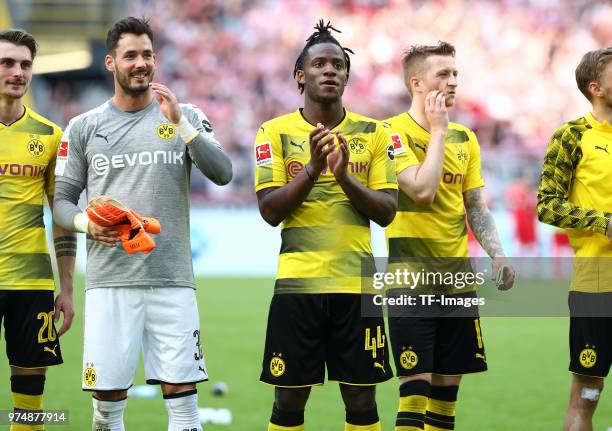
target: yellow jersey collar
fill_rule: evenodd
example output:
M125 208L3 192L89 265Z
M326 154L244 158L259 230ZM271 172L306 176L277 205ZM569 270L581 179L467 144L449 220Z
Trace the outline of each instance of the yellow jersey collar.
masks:
M415 134L417 138L425 139L429 139L430 133L419 124L408 112L401 113L402 122L406 122L409 124L411 132Z
M311 129L316 127L316 125L314 125L307 121L303 114L302 109L304 108L298 108L296 111L296 116L300 118L302 122L307 128ZM341 130L347 122L348 120L349 115L349 111L346 110L346 108L343 108L344 114L343 118L340 123L333 128L332 131L337 130Z
M612 131L612 126L608 121L604 120L603 122L599 122L593 115L592 112L590 112L586 114L586 116L587 122L595 129L600 129L608 131Z
M22 105L24 106L24 110L22 115L15 121L8 125L1 122L0 123L0 129L9 128L18 125L24 121L30 114L30 110L26 105Z

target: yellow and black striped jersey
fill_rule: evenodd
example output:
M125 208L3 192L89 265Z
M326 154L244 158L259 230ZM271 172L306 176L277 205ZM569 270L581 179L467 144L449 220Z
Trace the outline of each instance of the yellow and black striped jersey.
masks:
M276 285L276 292L313 293L359 293L361 289L361 272L362 258L371 258L372 252L370 242L370 220L355 208L336 181L332 172L325 170L320 176L302 205L283 221L281 234L282 242L279 258ZM310 158L309 135L315 126L305 120L300 110L265 122L258 131L254 148L255 154L255 192L270 187L281 187L290 182L303 168ZM331 131L341 131L348 143L350 151L348 172L364 185L373 190L397 189L394 161L394 151L387 132L378 121L347 111L341 123Z
M51 264L47 246L43 216L44 195L50 196L54 195L54 171L57 151L62 132L58 126L26 107L24 114L20 119L8 126L0 123L0 218L2 222L0 229L0 289L31 290L54 290L54 282Z
M565 228L576 257L572 282L572 290L588 292L612 291L612 270L609 259L600 261L592 258L612 258L612 245L605 233L612 214L612 125L606 122L600 123L589 113L583 117L565 124L556 130L549 143L544 160L538 194L538 214L541 221L558 227Z
M468 257L468 243L463 194L467 190L484 186L481 170L480 148L475 134L464 126L450 122L446 134L442 177L433 203L429 206L418 204L400 190L397 215L386 231L387 243L390 257ZM396 171L398 175L406 168L424 161L430 137L429 132L424 129L406 112L385 120L390 126L396 152Z

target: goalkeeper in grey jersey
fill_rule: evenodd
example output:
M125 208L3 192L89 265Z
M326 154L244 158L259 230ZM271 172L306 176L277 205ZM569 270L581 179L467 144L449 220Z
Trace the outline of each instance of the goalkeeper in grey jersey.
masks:
M145 20L126 18L116 23L108 32L105 66L114 76L114 97L99 107L73 119L64 132L57 159L54 221L64 228L89 234L86 284L83 371L83 389L93 392L93 430L123 431L123 415L128 389L133 383L139 355L142 349L147 384L160 384L169 414L169 431L200 430L197 407L196 383L207 379L202 351L189 237L189 183L192 163L217 185L227 184L232 178L231 162L216 139L206 116L196 106L179 104L174 94L164 85L151 82L156 68L152 31ZM89 200L105 194L121 201L141 214L158 218L163 231L154 237L158 246L149 254L129 254L117 244L117 231L92 222L76 205L84 188Z

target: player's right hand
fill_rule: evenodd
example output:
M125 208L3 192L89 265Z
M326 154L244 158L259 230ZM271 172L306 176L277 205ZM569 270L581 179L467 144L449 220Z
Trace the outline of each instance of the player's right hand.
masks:
M107 227L101 226L97 224L90 220L88 224L88 232L95 240L99 242L103 245L109 247L115 247L118 240L119 233L112 227Z
M309 171L318 176L327 165L327 156L335 149L334 140L334 135L330 133L329 129L325 128L320 122L310 133L309 138L310 152Z
M428 93L425 100L425 114L429 124L431 133L438 132L446 133L449 121L448 117L448 113L445 102L445 97L442 91L435 90Z
M61 289L59 295L56 297L55 302L54 323L58 323L61 313L64 317L62 325L58 331L58 336L61 336L70 329L75 314L73 300L72 286L70 284L70 289Z
M516 275L515 270L506 257L502 255L498 255L492 259L492 272L491 277L496 283L497 289L503 291L508 290L513 287Z

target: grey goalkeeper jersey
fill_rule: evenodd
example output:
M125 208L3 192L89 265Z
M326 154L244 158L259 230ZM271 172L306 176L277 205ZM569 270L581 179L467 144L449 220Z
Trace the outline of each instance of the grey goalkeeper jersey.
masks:
M125 112L118 109L110 100L97 108L74 118L66 128L58 154L56 173L57 181L66 181L81 190L86 189L87 200L104 194L120 200L144 216L153 216L161 222L162 232L153 236L157 246L149 255L139 254L128 255L120 244L113 248L106 247L91 239L87 238L87 271L86 288L133 286L162 286L195 287L191 255L189 227L189 188L192 163L191 150L182 140L174 126L163 115L157 102L154 98L149 106L137 112ZM213 136L212 128L204 113L195 106L181 104L182 113L192 125L209 140L220 146Z

